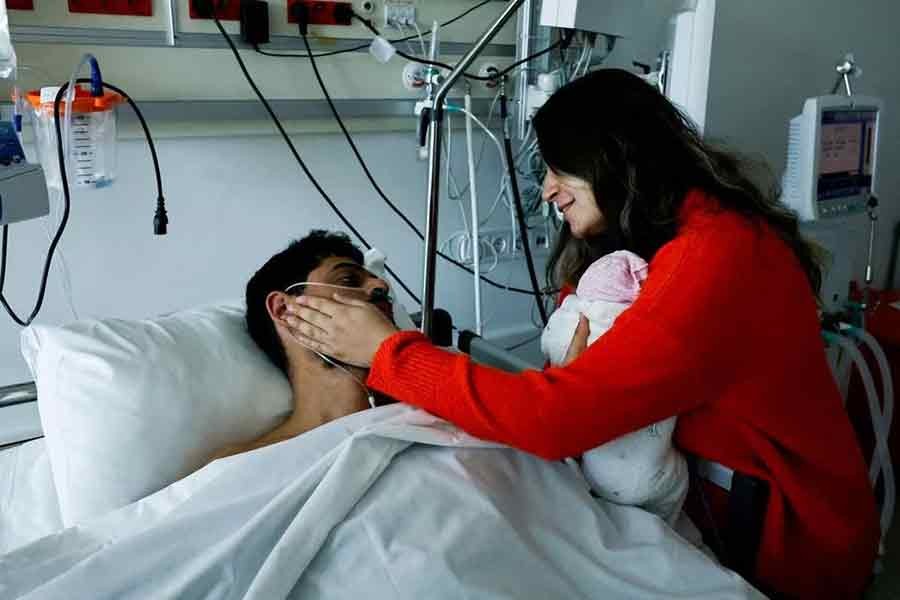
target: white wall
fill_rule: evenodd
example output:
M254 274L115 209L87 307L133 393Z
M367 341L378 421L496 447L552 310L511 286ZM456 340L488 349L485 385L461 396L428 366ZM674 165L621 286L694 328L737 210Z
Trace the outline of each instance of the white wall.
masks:
M69 227L60 246L71 271L73 296L80 317L143 318L203 303L241 296L247 279L269 256L313 228L344 229L299 170L280 138L269 136L163 139L158 142L171 224L169 236L158 238L151 234L155 195L149 158L143 142L132 140L119 142L119 180L107 190L75 193ZM418 294L421 289L423 250L418 238L375 196L340 136L307 134L293 136L311 169L368 240L386 252L393 267ZM359 147L384 190L422 229L425 221L426 164L416 161L412 131L405 133L369 133L356 135ZM19 313L31 311L48 242L42 221L11 226L9 272L5 293ZM632 59L652 63L667 41L667 21L684 0L641 0L641 27L631 39L620 41L608 64L630 69ZM531 298L484 287L486 335L506 344L533 336ZM438 276L438 305L450 310L461 329L473 327L471 277L444 262ZM32 379L18 352L19 328L0 312L0 386ZM45 70L62 70L80 48L71 46L22 45L22 61ZM46 302L38 323L62 323L73 319L63 295L58 270L53 269ZM146 59L168 49L123 48L108 52L112 67L125 71L130 64L157 64ZM499 160L489 145L479 184L485 207L494 196L500 172ZM523 263L505 264L490 276L501 283L527 288L529 280ZM441 240L461 228L458 209L445 200L441 217ZM309 76L293 74L290 97L310 94ZM457 131L454 162L458 178L466 179L462 137ZM225 94L230 97L249 93L235 69L228 78L240 87ZM521 356L538 362L540 350L535 342L519 350ZM342 77L326 75L337 97L345 97ZM194 51L205 60L232 60L221 51ZM500 210L491 225L508 226L505 210ZM182 136L171 124L161 124L155 131ZM370 123L353 122L350 129L371 129ZM257 69L272 77L271 67ZM263 88L272 95L273 80ZM543 283L543 260L537 265ZM237 131L223 123L222 131Z
M75 194L69 226L60 246L71 271L74 300L81 317L142 318L221 299L240 297L248 277L271 255L313 228L344 229L298 169L279 137L251 137L160 140L159 145L171 230L164 238L151 234L156 192L148 153L142 141L124 141L119 144L120 179L108 189ZM293 138L315 174L370 242L385 250L393 267L418 294L421 290L422 244L371 190L341 137L329 135L300 135ZM424 225L426 166L415 159L413 133L385 133L357 135L357 143L383 189L420 228ZM21 314L32 307L47 246L43 222L34 221L10 227L10 261L5 293ZM438 280L439 306L450 309L461 327L472 327L471 279L452 266L444 266ZM529 299L486 289L486 310L492 330L528 327ZM0 386L32 379L18 352L19 328L0 312ZM54 269L40 323L61 323L72 319L61 291L61 280ZM498 156L489 146L479 180L482 191L493 198L500 172ZM521 263L502 268L492 276L527 288L527 274ZM460 227L459 211L447 201L442 212L442 238ZM457 177L465 177L463 152L454 152ZM504 213L499 210L497 223L502 226Z
M848 51L853 51L864 72L863 78L855 82L855 93L881 97L885 102L881 136L880 172L878 190L883 205L878 230L876 261L876 284L882 284L886 276L893 228L900 216L900 124L900 80L897 76L899 4L896 0L866 0L862 3L834 0L758 0L751 2L736 0L720 0L717 7L710 79L707 135L728 142L738 150L763 157L780 177L785 163L789 119L801 112L805 98L829 93L835 80L834 64ZM863 279L868 221L863 215L851 222L856 277Z

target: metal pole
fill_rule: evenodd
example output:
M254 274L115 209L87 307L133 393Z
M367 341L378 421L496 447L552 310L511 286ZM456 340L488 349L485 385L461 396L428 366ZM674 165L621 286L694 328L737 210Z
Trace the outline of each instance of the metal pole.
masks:
M516 60L522 60L531 55L531 35L534 0L525 0L519 15L518 31L519 37ZM517 136L519 140L523 140L527 130L527 121L526 116L529 81L528 72L529 66L527 62L520 67L519 79L517 81L517 93L519 104L517 112Z
M876 234L877 216L871 209L869 213L870 222L870 226L868 244L867 259L865 277L865 282L867 286L871 285L873 278L873 262L875 238Z
M425 240L424 286L422 302L422 331L426 336L431 337L433 330L433 320L435 289L439 200L440 178L440 155L442 140L442 131L441 124L443 117L443 111L436 106L432 111L429 139L429 199L427 209Z
M435 292L438 222L440 186L441 154L443 116L443 105L452 88L478 56L519 8L525 0L511 0L503 12L456 65L436 93L430 121L429 184L429 197L426 222L425 243L424 287L422 301L422 332L429 338L432 332Z

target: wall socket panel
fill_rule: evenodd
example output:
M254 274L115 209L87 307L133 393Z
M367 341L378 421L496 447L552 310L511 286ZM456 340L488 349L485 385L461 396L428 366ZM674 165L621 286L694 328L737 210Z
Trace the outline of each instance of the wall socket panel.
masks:
M385 27L398 29L406 27L414 28L416 24L416 7L412 2L392 1L388 0L384 6L384 21Z
M495 250L499 262L507 262L525 259L522 238L513 235L513 230L508 228L490 228L479 230L479 236L482 241L481 260L482 266L494 264L494 253L484 247L489 246ZM545 231L543 227L536 227L529 231L531 252L534 259L549 256L553 241ZM469 245L464 246L455 242L451 247L452 255L461 262L469 266L473 264L472 249Z

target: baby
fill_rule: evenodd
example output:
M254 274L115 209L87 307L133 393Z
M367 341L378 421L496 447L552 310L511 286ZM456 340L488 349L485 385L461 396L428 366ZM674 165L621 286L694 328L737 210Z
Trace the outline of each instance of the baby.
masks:
M582 469L593 491L601 497L615 503L639 506L656 514L671 524L678 518L688 487L688 472L685 459L671 444L677 417L672 417L641 430L630 433L584 453L582 457ZM570 295L552 315L542 335L541 346L543 354L552 365L557 366L563 362L582 314L588 319L590 326L589 345L611 328L616 318L634 302L647 275L648 264L632 252L620 251L607 255L591 264L579 281L575 294Z

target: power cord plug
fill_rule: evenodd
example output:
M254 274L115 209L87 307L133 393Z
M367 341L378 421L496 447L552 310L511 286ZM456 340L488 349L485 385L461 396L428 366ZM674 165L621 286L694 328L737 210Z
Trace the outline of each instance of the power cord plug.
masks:
M268 7L268 3L262 0L241 0L240 9L240 31L242 39L247 43L255 47L261 44L269 43L270 39L270 33Z
M212 0L192 0L194 9L200 18L213 18L216 12L216 8L222 8L224 0L217 4Z
M301 2L297 2L291 8L291 15L297 22L301 36L305 36L308 35L309 18L309 9L307 5Z
M154 218L154 235L166 235L167 231L168 219L165 207L165 201L164 197L160 196L157 201L157 206Z

